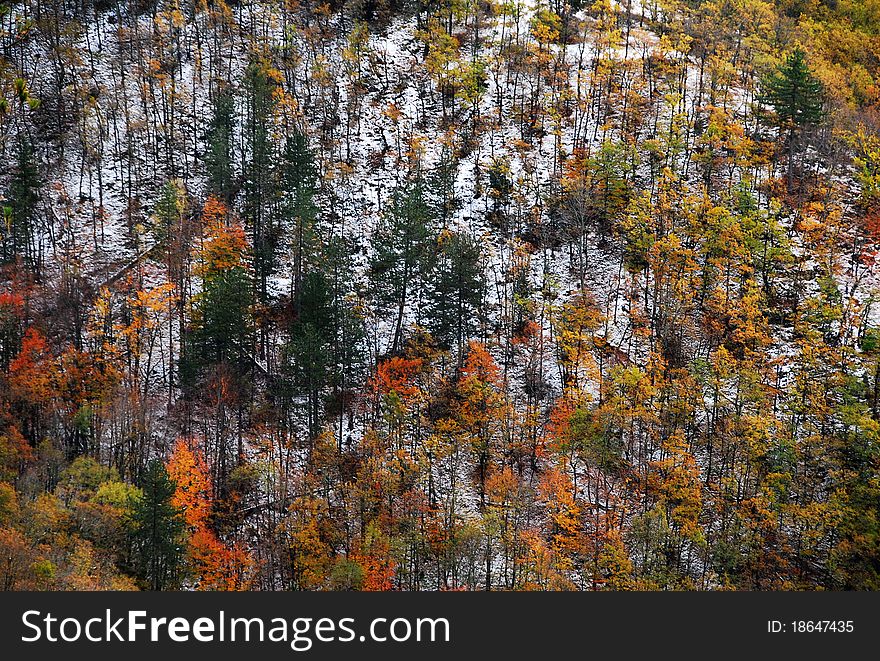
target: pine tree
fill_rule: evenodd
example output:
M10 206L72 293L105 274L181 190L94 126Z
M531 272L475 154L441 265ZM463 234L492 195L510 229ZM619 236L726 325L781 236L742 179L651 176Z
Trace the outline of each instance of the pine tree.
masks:
M285 371L290 394L307 395L309 431L312 438L318 435L321 418L320 403L328 389L332 389L334 412L340 414L340 426L344 409L343 392L354 383L363 364L362 345L364 337L362 319L356 314L351 273L350 248L346 242L337 238L325 245L319 254L320 268L314 267L305 275L297 296L293 303L295 318L290 327L285 352Z
M213 107L213 115L205 136L206 143L206 151L204 155L204 161L208 177L207 189L209 194L213 194L230 205L234 196L233 134L235 123L234 97L229 90L223 90L215 97Z
M343 440L343 414L346 409L347 392L358 383L365 365L364 347L365 333L362 313L359 309L360 299L356 290L355 269L352 257L356 252L356 244L342 236L332 237L323 247L320 258L332 293L331 311L333 328L330 351L333 357L334 374L332 382L333 392L332 404L339 415L338 442ZM354 422L349 417L349 425Z
M132 517L133 560L137 575L150 590L178 589L181 583L184 558L185 522L182 512L171 503L175 493L175 485L162 462L153 459L147 466L142 483L143 497L136 503Z
M268 65L259 61L254 61L247 67L244 83L247 94L247 116L244 128L244 136L247 153L244 168L244 196L242 214L250 230L253 255L254 283L258 300L265 305L268 299L268 280L276 268L276 253L280 238L280 232L271 211L271 204L273 196L272 166L276 152L271 130L276 101L274 93L277 84Z
M208 280L198 301L199 316L198 340L201 340L205 359L212 364L225 363L240 364L247 351L250 326L248 315L251 283L247 273L243 268L233 268Z
M802 48L796 47L789 55L786 60L779 68L764 79L759 101L773 108L773 114L765 119L787 134L788 152L788 177L790 180L796 146L796 137L806 127L819 124L824 117L824 90L821 82L811 74L806 61L806 54Z
M445 348L455 348L460 350L476 327L484 289L483 275L480 266L480 247L477 241L465 234L446 232L440 237L441 249L432 270L428 296L429 328L434 338Z
M800 127L821 122L825 114L823 107L824 101L824 91L821 82L812 75L806 61L806 54L802 48L797 47L789 55L784 63L774 72L764 79L760 100L773 107L778 124L783 127Z
M154 209L152 232L155 240L159 243L163 243L170 239L181 224L181 218L186 206L186 192L181 181L177 180L169 180L163 187Z
M431 229L434 221L434 212L427 204L421 182L416 182L409 186L395 191L392 203L385 215L386 222L376 233L373 239L376 251L370 265L370 275L375 289L377 302L380 307L393 309L395 313L395 330L390 351L396 352L401 345L404 317L407 303L414 294L421 293L425 273L429 265Z
M298 317L291 327L286 353L287 371L290 375L294 393L304 393L308 398L308 425L310 439L318 434L321 393L331 379L332 371L331 356L329 350L332 338L332 295L325 276L321 271L313 271L304 277L296 305Z
M297 194L301 193L305 195L314 190L315 185L318 174L313 155L308 146L306 137L299 129L294 128L285 140L282 156L283 165L282 174L282 179L285 191Z
M280 208L281 222L290 238L293 261L293 296L297 296L304 272L307 268L306 257L315 247L314 226L319 210L314 200L317 189L318 172L305 136L301 131L295 129L286 139L281 156L278 175L282 199Z
M244 230L237 224L226 225L221 222L209 229L196 271L202 277L202 290L193 298L192 323L186 338L184 355L181 361L181 379L184 384L193 385L196 377L206 366L223 364L239 371L249 363L253 331L251 308L253 299L251 276L246 262L247 246Z
M29 139L22 137L17 144L16 166L8 187L7 204L3 206L3 224L0 234L2 238L2 251L3 261L12 261L20 257L31 269L38 266L39 256L35 243L37 206L39 202L40 174L35 160L33 146Z

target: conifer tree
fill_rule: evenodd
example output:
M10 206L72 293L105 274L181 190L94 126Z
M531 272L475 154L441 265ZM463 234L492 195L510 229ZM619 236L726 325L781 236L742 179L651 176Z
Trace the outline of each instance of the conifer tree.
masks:
M170 239L180 225L182 215L186 206L186 193L180 180L169 180L163 187L154 209L152 228L154 238L158 243L163 243Z
M35 160L33 146L29 138L23 137L18 140L15 169L9 184L6 203L3 207L2 240L2 249L3 261L10 261L20 258L31 268L37 268L39 259L35 243L37 206L39 201L40 174Z
M275 94L276 82L265 62L255 61L248 66L245 76L244 85L247 95L247 116L244 128L244 136L247 153L244 168L244 196L242 214L250 231L253 254L254 283L258 300L265 305L268 298L268 280L276 268L276 252L280 238L280 233L271 212L271 204L273 195L272 168L275 152L271 129L272 118L276 104Z
M326 278L321 271L312 271L305 276L296 304L298 317L291 327L286 359L295 392L305 394L308 401L308 428L311 439L317 435L319 422L321 393L332 377L331 355L329 350L332 338L332 295Z
M289 236L293 265L292 285L294 298L297 296L304 272L307 266L305 262L307 257L315 248L314 226L319 210L314 200L317 189L317 180L318 174L313 155L309 149L305 135L296 128L286 139L282 150L279 168L280 191L282 199L280 207L281 223Z
M143 496L136 503L132 517L133 562L137 574L147 588L154 591L180 588L184 557L185 520L180 510L171 503L175 493L175 485L162 462L154 459L147 466L142 483Z
M194 384L195 378L206 366L223 364L240 372L248 364L252 345L252 282L246 259L248 250L244 230L237 224L225 225L222 220L214 219L217 224L210 228L196 269L202 280L202 290L193 299L191 323L181 364L181 379L186 384ZM225 208L214 198L209 198L205 211L207 217L214 213L208 209L220 204L220 212L225 214Z
M321 267L314 267L304 275L302 284L293 303L295 318L290 326L284 352L285 375L290 394L306 395L308 402L308 427L311 438L317 436L321 419L321 403L330 388L338 408L337 413L342 414L344 390L354 382L363 363L362 346L364 335L362 323L355 310L350 255L346 242L338 238L330 241L321 251L319 261Z
M234 165L233 136L235 124L234 96L227 90L223 90L214 98L213 113L205 138L207 144L204 156L204 161L208 178L207 191L230 204L234 196Z
M370 265L370 275L375 288L377 302L381 307L394 310L395 318L391 352L397 351L401 343L403 332L403 322L408 301L416 294L420 293L431 253L431 230L434 220L434 212L427 204L422 183L418 181L394 192L392 204L385 214L385 221L374 237L376 251Z
M476 327L479 316L479 308L483 298L484 283L480 263L480 247L476 240L466 234L447 232L440 236L440 250L432 269L428 295L429 327L433 336L443 347L461 349Z
M797 47L789 55L786 60L779 68L764 79L759 100L773 108L773 114L766 119L787 135L788 155L788 177L790 180L798 134L806 127L820 123L824 117L824 92L822 84L810 71L806 61L806 54L802 48Z
M773 107L777 122L784 127L794 126L799 127L820 122L824 116L824 93L822 84L810 71L806 61L806 54L802 48L796 47L783 64L763 81L761 100Z
M321 261L332 294L331 299L332 333L330 348L334 372L332 382L334 402L338 409L340 429L338 438L341 443L343 436L342 426L346 392L358 383L365 365L364 344L365 334L362 313L359 309L360 300L354 275L353 255L356 249L354 242L340 236L330 238L322 248Z

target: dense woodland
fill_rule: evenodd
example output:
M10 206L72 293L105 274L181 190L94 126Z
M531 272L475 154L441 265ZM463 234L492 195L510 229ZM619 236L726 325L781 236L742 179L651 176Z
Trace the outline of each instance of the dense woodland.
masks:
M330 0L3 0L0 9L0 580L3 589L396 590L684 590L880 589L880 0Z

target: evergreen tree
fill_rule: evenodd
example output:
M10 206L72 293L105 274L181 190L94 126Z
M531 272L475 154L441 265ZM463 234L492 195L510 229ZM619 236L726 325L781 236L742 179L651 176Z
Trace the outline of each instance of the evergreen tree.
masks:
M280 209L282 223L290 237L293 262L293 294L296 299L306 265L306 256L315 249L314 224L319 211L314 199L316 193L318 173L314 163L314 159L303 133L296 129L286 138L280 161L279 172L280 191L282 198Z
M254 282L258 299L264 305L268 299L268 279L275 270L280 233L271 206L274 191L272 177L275 149L271 133L272 119L276 104L274 92L277 85L264 62L254 61L247 67L244 84L247 94L247 117L244 129L247 160L244 167L244 189L243 216L250 228L253 254Z
M205 138L207 144L204 159L208 177L207 189L209 194L213 194L230 205L234 195L233 137L235 120L234 98L230 91L224 89L215 97L213 105L213 114Z
M451 218L461 205L461 201L457 199L455 185L459 165L450 147L444 146L441 152L438 164L432 169L427 177L427 195L431 203L437 211L437 219L444 223Z
M285 140L284 148L282 154L282 180L285 191L293 194L299 199L299 195L310 197L313 192L318 174L313 155L308 146L306 137L299 129L294 128Z
M484 283L480 263L480 248L477 241L465 234L447 232L440 236L441 249L432 270L428 296L428 311L431 334L443 347L461 349L475 329L479 318L479 308L483 299Z
M240 363L248 351L250 332L249 310L251 283L247 273L243 268L232 268L204 282L204 290L198 298L198 306L197 316L199 324L195 332L194 341L199 344L204 361L211 364L226 363Z
M175 484L170 478L162 462L154 459L147 466L142 483L143 496L137 501L132 514L132 525L133 559L137 575L151 591L180 588L183 572L185 533L185 520L181 511L171 503L175 492Z
M251 277L245 261L247 246L243 228L235 224L227 226L221 223L211 229L200 258L198 271L202 278L202 290L193 299L191 326L186 338L185 350L181 365L181 378L183 383L192 385L197 374L207 366L224 364L239 372L249 363L253 340L253 326L251 310L253 298Z
M22 137L17 144L16 166L9 184L7 196L7 203L3 208L4 221L1 228L3 261L12 261L19 257L32 268L38 267L39 255L35 244L37 219L37 207L39 202L40 174L35 160L33 146L28 138Z
M163 187L154 209L152 233L155 240L159 243L163 243L172 237L173 232L180 226L181 218L186 205L186 193L180 180L169 180Z
M364 335L362 321L355 312L351 278L350 251L345 250L345 242L334 238L321 252L320 269L315 268L306 274L294 303L295 319L290 327L284 356L286 376L290 394L307 396L309 434L313 438L317 435L321 421L320 404L328 389L332 388L337 413L342 414L344 406L341 398L345 390L356 380L358 371L363 364L362 345Z
M822 83L812 75L806 61L806 54L802 48L797 47L789 55L786 60L779 68L764 79L760 98L762 102L772 106L775 114L775 121L782 127L801 127L806 125L819 123L824 117L824 93Z
M332 338L331 292L324 274L318 270L306 275L295 304L299 314L291 326L285 358L294 393L306 395L308 403L308 426L310 439L317 435L319 423L321 393L331 379L333 366L329 349Z
M806 61L806 54L802 48L797 46L778 69L764 79L759 101L773 108L773 114L764 118L787 135L788 155L788 178L790 179L796 147L796 138L803 129L821 122L825 115L824 108L824 91L821 82L812 75Z
M356 252L357 247L353 242L341 236L334 236L322 247L321 260L332 294L331 305L332 325L331 352L334 372L331 384L333 389L331 402L334 412L339 414L339 432L337 437L340 443L344 436L343 415L348 409L347 398L352 388L360 382L365 364L364 348L365 332L362 313L359 309L360 301L354 276L355 268L352 257ZM354 422L349 415L349 429Z
M370 276L374 287L376 299L380 307L395 310L395 329L391 349L395 353L401 345L404 317L407 303L413 295L420 294L423 287L424 277L429 265L432 229L435 214L427 202L421 182L416 182L409 186L396 190L390 207L384 215L385 222L377 231L373 239L376 250L370 265Z

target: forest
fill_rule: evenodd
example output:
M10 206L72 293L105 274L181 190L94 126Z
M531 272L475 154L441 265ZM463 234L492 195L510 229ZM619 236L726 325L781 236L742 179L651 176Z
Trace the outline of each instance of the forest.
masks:
M0 15L0 589L18 590L880 590L880 0L2 0Z

